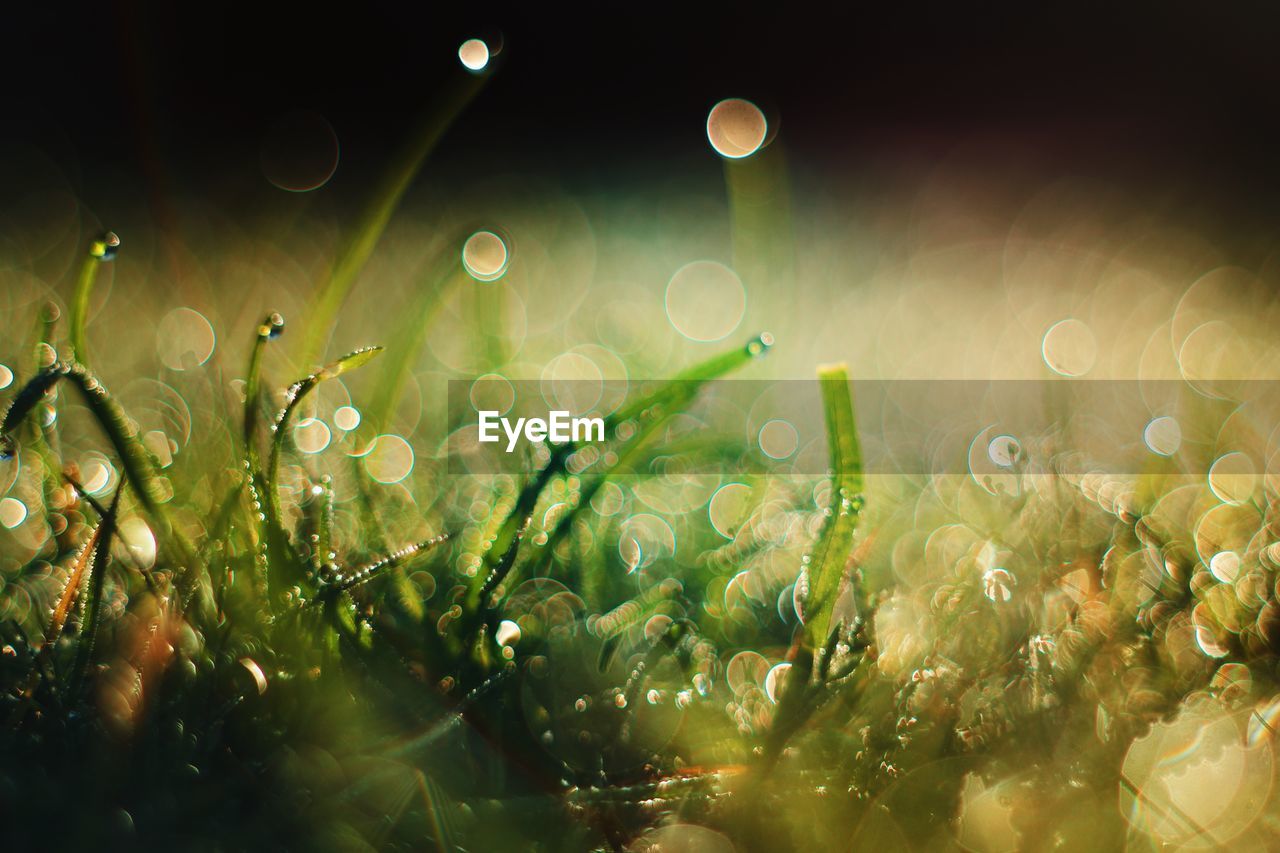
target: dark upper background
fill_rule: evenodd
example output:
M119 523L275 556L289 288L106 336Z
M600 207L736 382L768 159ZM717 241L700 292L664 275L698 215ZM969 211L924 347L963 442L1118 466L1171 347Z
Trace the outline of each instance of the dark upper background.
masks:
M594 4L570 11L561 4L525 2L515 7L373 2L284 8L273 4L142 3L109 1L77 11L7 10L0 64L5 86L2 133L64 154L89 203L120 188L95 182L98 172L154 189L158 180L184 192L217 194L227 175L253 168L264 127L292 108L314 108L330 118L343 144L343 160L332 193L358 193L449 75L459 74L456 46L472 34L504 34L498 73L441 147L436 164L480 158L508 169L532 169L595 188L624 185L688 154L711 104L726 96L745 96L779 111L789 155L802 172L837 173L890 151L935 156L962 142L1012 140L1037 152L1048 168L1113 180L1194 183L1207 200L1265 222L1280 209L1280 65L1277 61L1277 15L1258 2L1217 6L1186 3L1017 5L999 9L983 4L851 4L837 13L786 3L761 12L750 4L664 7L641 4Z

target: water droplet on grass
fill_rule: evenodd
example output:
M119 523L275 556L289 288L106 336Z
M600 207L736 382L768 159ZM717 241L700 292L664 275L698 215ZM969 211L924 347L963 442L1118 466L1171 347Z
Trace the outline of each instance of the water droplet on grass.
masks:
M89 251L90 255L102 261L111 261L116 256L121 240L114 232L108 231L91 243Z

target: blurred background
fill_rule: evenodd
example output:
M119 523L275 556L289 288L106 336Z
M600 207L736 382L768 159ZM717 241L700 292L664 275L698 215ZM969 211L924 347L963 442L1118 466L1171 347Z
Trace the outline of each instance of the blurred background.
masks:
M662 296L676 271L693 260L732 266L742 285L697 279L689 287L739 335L767 329L785 343L762 371L805 378L816 361L848 359L856 376L1039 377L1045 332L1058 320L1076 318L1097 347L1090 376L1138 377L1144 352L1192 283L1217 267L1237 266L1194 297L1197 304L1240 291L1237 314L1249 318L1276 262L1275 64L1269 55L1269 27L1250 4L1208 16L1191 4L1117 10L1088 4L1053 10L932 8L724 13L655 9L607 22L586 14L370 4L343 19L300 7L223 6L218 14L125 2L72 17L23 9L12 28L28 35L1 60L12 85L3 120L6 257L25 260L41 286L57 292L85 235L111 227L129 246L96 298L114 312L159 321L177 307L195 309L210 323L219 348L245 349L243 333L267 309L304 321L309 296L386 169L426 117L445 114L465 76L456 46L478 34L495 47L485 78L433 151L346 305L332 351L374 340L409 291L435 285L426 260L481 228L512 240L508 359L535 368L572 347L600 343L615 322L633 323L647 336L634 368L658 376L717 344L668 320ZM725 161L707 144L707 112L724 98L746 98L768 121L767 144L758 157ZM6 285L7 317L44 295L37 286ZM135 335L116 356L156 360ZM434 351L414 367L465 367ZM1200 321L1173 330L1173 358ZM1165 370L1170 353L1146 353Z

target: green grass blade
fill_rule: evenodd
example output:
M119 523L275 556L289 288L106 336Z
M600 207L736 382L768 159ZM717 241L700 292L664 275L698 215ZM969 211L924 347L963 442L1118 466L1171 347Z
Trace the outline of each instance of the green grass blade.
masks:
M367 347L351 353L291 385L286 393L286 404L277 415L272 427L272 437L266 472L260 476L253 475L254 463L250 456L251 495L258 505L261 516L261 534L265 553L260 553L259 581L268 585L299 582L304 569L283 528L278 485L279 466L289 425L299 405L319 384L365 365L382 352L382 347ZM260 565L265 558L266 566Z
M116 490L109 508L100 520L96 542L89 564L89 575L85 592L87 600L85 621L78 641L76 657L71 679L73 695L78 692L92 659L100 619L106 571L111 558L110 551L120 499L125 487L121 484Z
M435 109L430 110L421 126L382 177L362 215L354 232L320 288L319 300L309 325L309 334L303 353L303 363L313 363L321 357L339 312L359 274L373 252L400 202L428 157L448 129L483 86L487 76L465 75Z
M383 347L373 346L354 351L290 386L286 394L286 403L277 416L272 428L272 441L266 475L267 497L278 522L279 518L278 485L278 469L287 429L297 408L306 396L322 382L338 377L371 361L383 352Z
M89 360L86 332L90 299L100 264L113 258L120 241L117 235L112 232L108 232L91 243L80 268L71 304L70 328L69 333L73 353L72 357L81 364L87 364Z
M258 328L246 375L243 426L242 433L247 455L252 465L256 463L257 455L255 436L257 427L259 395L261 384L261 365L266 345L270 341L276 339L282 334L284 327L283 317L278 313L272 313L265 318Z
M672 415L676 414L688 404L707 381L718 378L764 355L773 344L773 335L762 333L744 345L711 358L681 372L649 394L623 407L606 420L605 437L615 434L621 424L638 419L643 419L616 463L584 488L577 506L562 517L548 541L535 552L535 565L541 564L552 552L556 545L567 533L582 507L589 505L591 499L612 472L624 468L634 458L649 436ZM493 589L504 579L505 573L495 578L493 573L524 520L530 516L543 489L553 477L563 472L567 460L577 448L572 442L555 448L550 461L522 491L485 557L483 569L477 576L489 578L484 587Z
M821 649L836 626L832 625L833 612L845 574L845 565L851 550L861 508L863 483L862 463L855 422L851 386L846 365L820 366L818 373L823 398L832 476L832 505L810 557L808 572L809 593L806 604L806 641L811 649Z
M173 543L177 551L176 557L184 571L179 574L179 590L184 596L191 591L203 563L189 541L173 526L165 505L154 461L142 444L133 423L99 380L82 364L59 361L30 380L16 396L0 425L0 456L12 455L16 444L14 433L21 422L50 389L61 379L67 379L77 390L117 454L126 478L144 509L155 524L160 537Z

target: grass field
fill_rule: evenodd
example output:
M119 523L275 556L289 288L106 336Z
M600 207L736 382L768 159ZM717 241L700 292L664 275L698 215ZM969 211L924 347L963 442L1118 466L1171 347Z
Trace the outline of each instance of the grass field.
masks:
M6 151L13 192L0 257L0 394L7 401L0 472L0 791L10 843L225 849L677 850L878 849L1050 850L1277 849L1276 732L1280 722L1280 558L1274 425L1243 407L1276 373L1276 248L1242 239L1175 200L1156 206L1086 182L1042 179L1033 158L965 151L923 176L891 162L829 184L788 165L785 135L751 137L754 115L739 105L688 133L688 157L663 181L593 195L518 174L432 174L433 146L480 93L485 76L459 76L354 213L324 200L337 155L302 176L273 172L237 201L181 200L167 225L123 194L117 210L89 210L51 159L28 147ZM1141 380L1184 389L1178 408L1145 407L1147 430L1118 435L1064 411L1046 434L980 446L979 461L929 473L863 468L882 425L860 418L849 380ZM449 465L448 381L484 378L491 384L599 382L624 391L607 406L604 446L544 448L507 473L460 474ZM696 408L705 385L736 379L811 382L813 407L734 432ZM1142 450L1134 470L1095 469L1077 459L1111 441ZM973 443L939 422L937 454ZM720 422L753 424L750 411L723 403Z

